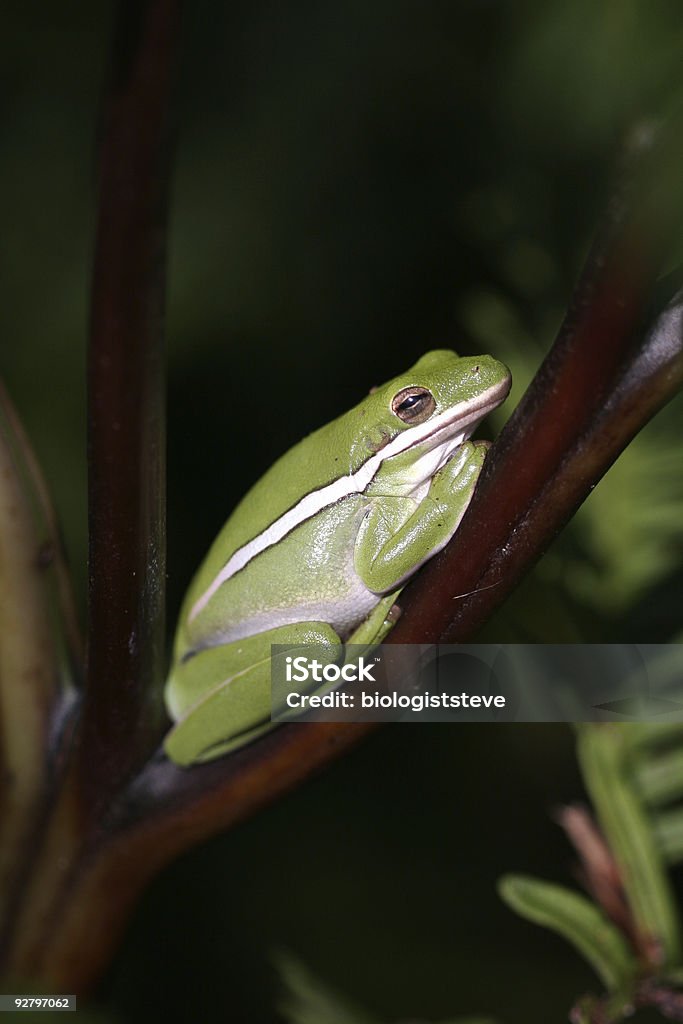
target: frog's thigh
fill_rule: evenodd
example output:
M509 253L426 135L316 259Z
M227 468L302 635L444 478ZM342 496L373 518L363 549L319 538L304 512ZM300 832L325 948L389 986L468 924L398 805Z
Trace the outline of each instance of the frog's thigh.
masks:
M456 450L453 456L433 478L428 494L397 530L385 541L386 529L381 509L375 521L372 512L366 521L362 547L356 552L356 569L367 587L378 593L394 590L422 564L443 547L455 532L469 504L486 455L487 445L466 442ZM373 544L373 531L377 540Z
M245 744L272 726L270 719L271 697L271 644L299 646L314 644L326 647L340 643L339 637L328 624L320 622L304 622L269 630L244 640L205 649L175 668L169 681L167 700L170 713L178 721L165 738L164 747L167 754L174 762L185 765L198 761L209 760Z

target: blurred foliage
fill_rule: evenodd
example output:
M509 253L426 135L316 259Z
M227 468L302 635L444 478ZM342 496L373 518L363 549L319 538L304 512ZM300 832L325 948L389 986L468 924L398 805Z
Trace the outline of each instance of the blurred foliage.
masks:
M285 447L436 345L491 352L514 370L515 394L488 428L497 430L547 350L561 319L609 187L622 139L636 119L663 114L680 91L680 0L459 0L279 4L199 0L186 8L177 96L178 130L169 291L169 621L172 625L186 582L232 505ZM560 941L520 936L493 892L496 877L516 867L561 878L566 850L540 811L578 787L568 734L556 727L432 727L391 729L306 788L167 871L149 892L100 998L129 1020L148 1022L139 991L162 1019L224 1020L273 1021L274 987L266 956L272 946L290 948L318 975L384 1020L485 1011L504 1018L529 1022L557 1019L586 982L581 965L567 962ZM76 0L57 6L10 0L3 5L0 167L2 371L54 491L83 605L86 579L84 373L97 111L114 6ZM621 458L537 568L487 629L486 640L681 641L680 587L683 582L683 496L680 468L681 401L663 411Z
M511 874L500 881L500 895L510 907L529 920L558 932L582 954L598 975L607 993L598 998L591 994L578 999L571 1018L576 1024L609 1023L632 1017L636 1008L659 1006L667 1019L683 1020L683 968L680 944L680 918L665 867L682 861L683 802L683 724L592 724L578 726L578 755L584 780L600 830L592 835L586 832L590 819L582 808L577 810L585 819L580 831L568 829L582 858L581 876L593 895L591 900L569 889L532 878Z
M280 955L278 959L279 970L285 985L285 993L281 1000L281 1011L289 1024L380 1024L378 1018L369 1016L361 1009L348 1003L340 994L328 988L298 961L290 956ZM441 1021L437 1024L496 1024L490 1018L476 1017L459 1018ZM428 1022L412 1019L396 1024L428 1024Z
M281 999L281 1011L289 1024L379 1024L378 1019L368 1015L360 1008L349 1003L338 993L329 989L299 962L291 957L281 955L278 959L279 970L287 991Z

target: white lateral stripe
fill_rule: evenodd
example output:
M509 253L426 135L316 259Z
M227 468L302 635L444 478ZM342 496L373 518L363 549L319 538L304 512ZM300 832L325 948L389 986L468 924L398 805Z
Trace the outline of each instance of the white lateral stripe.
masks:
M480 420L498 404L497 397L501 389L499 384L485 392L475 406L468 402L452 407L434 419L400 433L387 445L370 458L353 474L341 477L329 484L307 494L294 506L272 523L267 529L235 551L191 609L189 621L193 620L204 608L222 584L243 568L257 555L277 543L296 527L310 518L322 509L351 494L363 492L373 479L383 462L447 428L458 424L464 428L460 443L466 439ZM462 410L463 405L468 405L467 413L463 415Z

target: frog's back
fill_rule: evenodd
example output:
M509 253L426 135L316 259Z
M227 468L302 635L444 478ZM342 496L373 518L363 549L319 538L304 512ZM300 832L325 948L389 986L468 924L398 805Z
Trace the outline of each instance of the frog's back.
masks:
M302 498L355 471L361 463L373 453L369 450L360 451L352 435L352 411L318 429L296 444L277 460L251 488L234 509L212 546L207 561L211 560L212 553L220 551L222 561L226 561L238 550L258 536L274 522L298 504Z

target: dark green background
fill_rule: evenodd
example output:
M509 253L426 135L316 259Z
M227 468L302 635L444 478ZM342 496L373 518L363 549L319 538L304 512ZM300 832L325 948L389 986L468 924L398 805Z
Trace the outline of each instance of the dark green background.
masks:
M431 346L491 352L512 366L516 392L493 426L499 427L553 338L607 194L620 142L635 119L666 111L678 91L683 27L679 0L521 0L216 3L187 4L177 91L177 146L169 288L169 620L173 621L188 578L236 499L291 442L362 398L372 384L401 371ZM583 964L556 939L518 920L500 905L493 886L503 870L523 870L567 882L571 853L550 817L554 805L580 795L569 731L559 727L393 727L254 820L187 856L160 877L143 900L98 1000L102 1010L121 1020L271 1021L277 984L270 958L276 949L293 951L318 976L388 1020L488 1011L509 1022L562 1020L575 994L595 984ZM81 606L85 581L84 344L94 207L93 165L99 96L112 24L112 6L71 1L55 5L12 1L3 4L0 70L0 317L3 341L1 369L43 463L64 525ZM663 413L604 484L487 634L487 639L666 641L680 636L683 541L679 446L681 402Z

